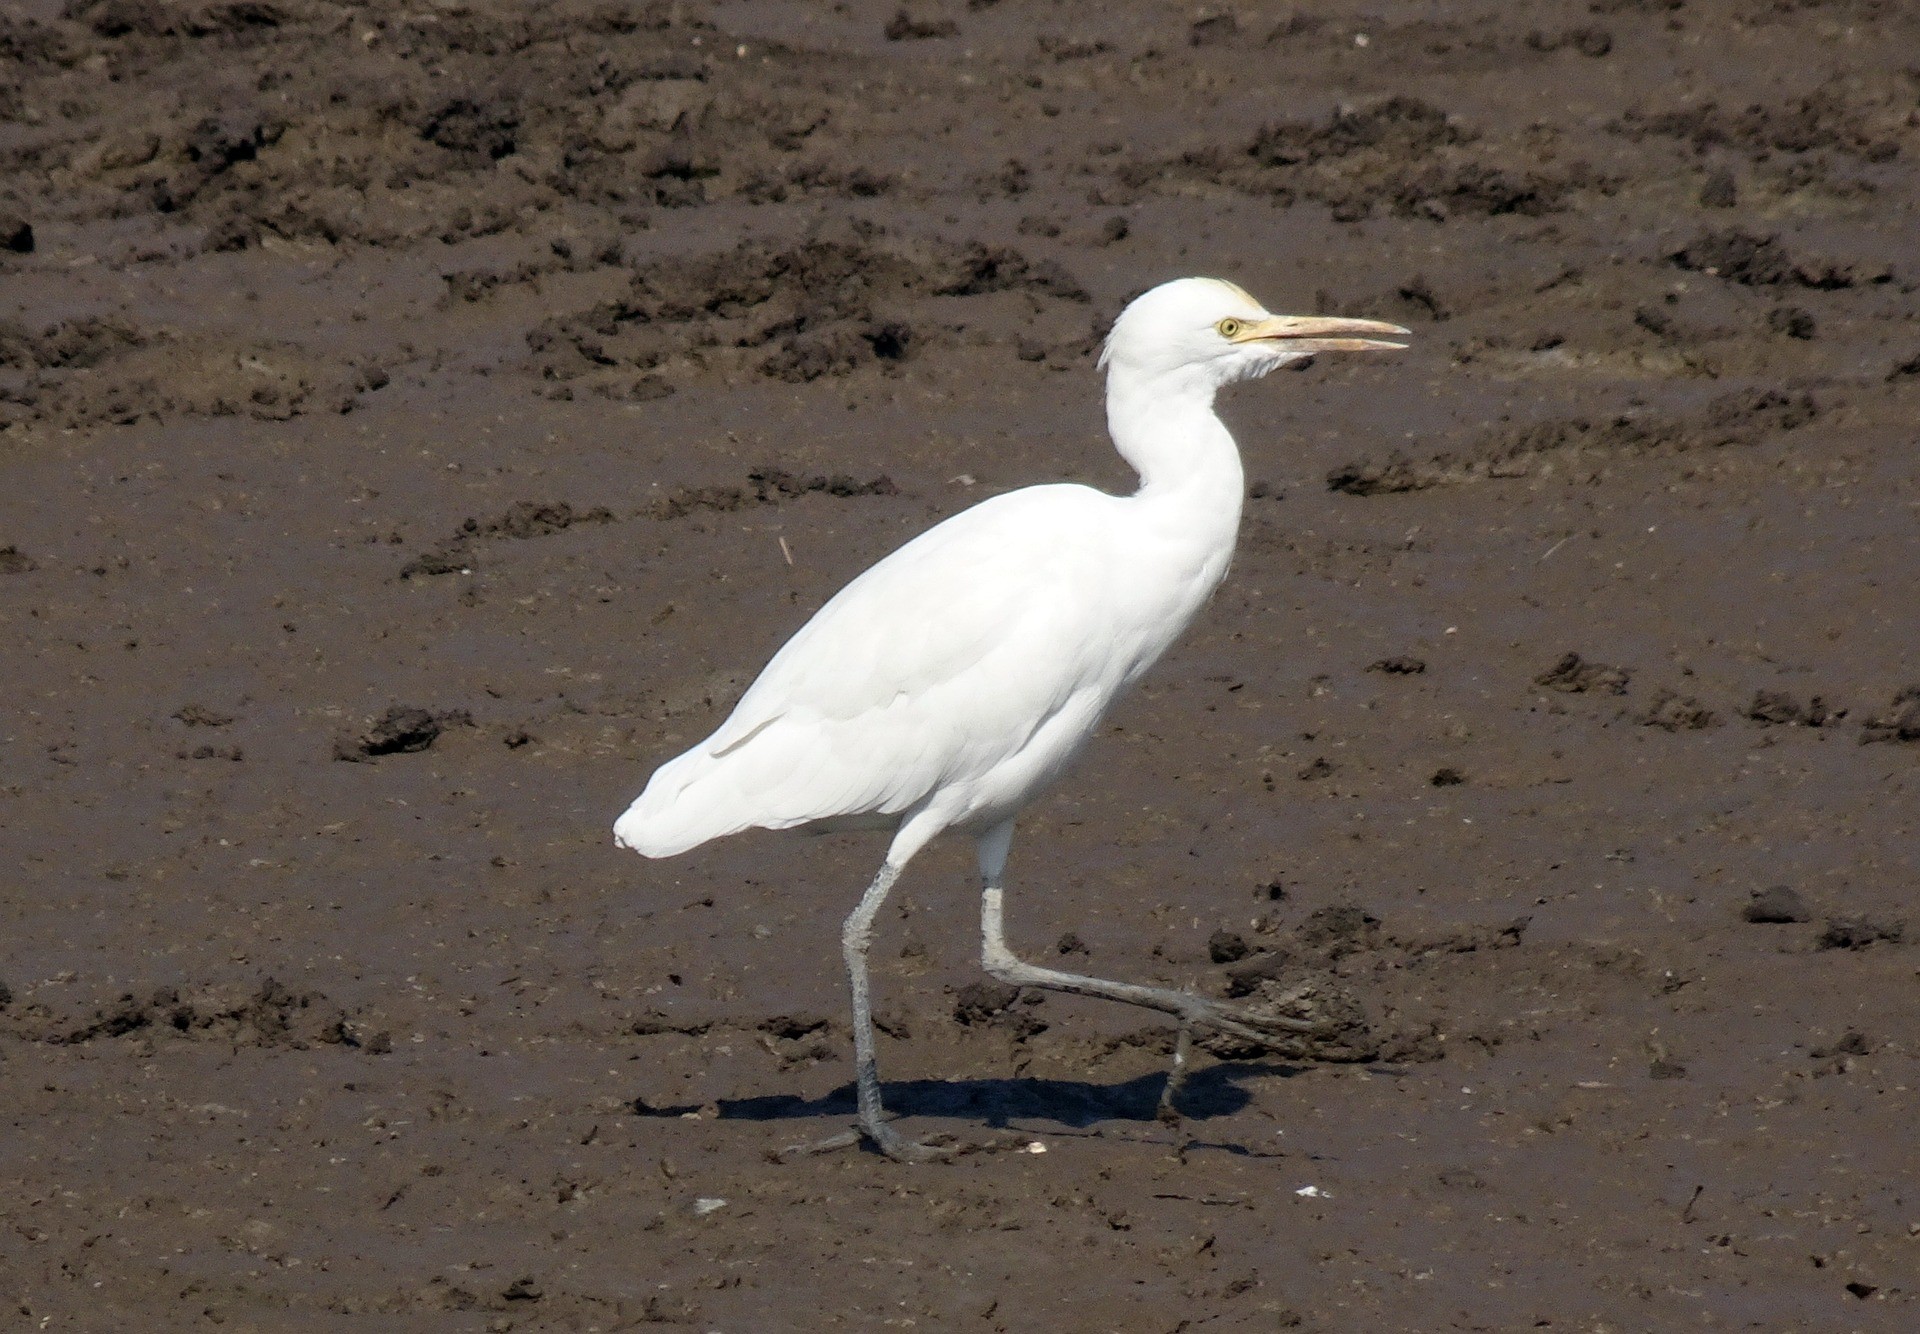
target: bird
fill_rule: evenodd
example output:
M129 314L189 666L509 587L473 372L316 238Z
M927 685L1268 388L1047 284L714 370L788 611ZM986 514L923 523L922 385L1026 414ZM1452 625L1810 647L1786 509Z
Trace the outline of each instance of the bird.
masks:
M889 1122L878 1077L867 963L874 919L909 861L936 836L950 832L974 838L982 890L982 967L999 982L1098 997L1173 1014L1180 1022L1176 1079L1194 1026L1260 1039L1308 1030L1310 1023L1188 993L1042 968L1018 959L1005 943L1003 878L1018 815L1067 770L1119 697L1174 643L1227 573L1246 491L1240 452L1213 405L1219 390L1317 354L1405 348L1406 328L1365 318L1274 315L1235 283L1191 276L1156 285L1128 303L1112 324L1100 357L1111 442L1140 479L1130 495L1069 483L1038 484L991 497L936 524L854 578L785 642L712 735L661 765L613 827L617 846L661 859L750 828L809 831L883 830L892 836L879 869L843 925L842 948L851 996L858 1125L818 1147L867 1143L900 1163L950 1157L950 1148L912 1141Z

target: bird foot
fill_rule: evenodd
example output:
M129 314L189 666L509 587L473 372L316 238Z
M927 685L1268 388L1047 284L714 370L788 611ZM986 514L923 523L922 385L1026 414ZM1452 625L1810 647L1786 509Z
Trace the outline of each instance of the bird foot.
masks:
M953 1145L916 1141L908 1138L885 1123L860 1126L857 1133L865 1136L877 1150L895 1162L910 1164L951 1160L959 1151L957 1144Z
M1182 1021L1173 1055L1173 1063L1156 1109L1156 1117L1163 1125L1172 1126L1183 1120L1176 1104L1176 1099L1189 1073L1188 1065L1192 1041L1192 1023Z
M857 1126L816 1141L793 1145L769 1152L768 1157L776 1163L787 1163L799 1158L858 1148L864 1141L895 1162L917 1163L949 1160L960 1152L959 1146L916 1141L905 1137L891 1127L882 1123L874 1126Z
M1366 1058L1373 1049L1366 1012L1352 995L1329 978L1311 977L1288 985L1263 980L1257 998L1236 1002L1194 996L1194 1008L1180 1016L1184 1029L1212 1030L1207 1048L1222 1056L1221 1045L1232 1048L1236 1039L1282 1055L1340 1061Z
M872 1127L855 1127L816 1141L787 1146L769 1153L769 1158L776 1163L788 1163L800 1158L857 1148L868 1141L881 1153L896 1162L915 1163L950 1160L958 1151L957 1147L912 1141L885 1124Z
M1279 1007L1268 1003L1239 1004L1194 996L1189 1010L1181 1016L1183 1033L1197 1027L1211 1029L1255 1042L1292 1041L1314 1034L1321 1026L1320 1021L1300 1015L1285 1013Z
M800 1158L819 1155L856 1147L862 1142L862 1133L857 1129L850 1129L819 1140L767 1150L765 1155L771 1162L785 1164Z
M1032 1137L1003 1135L980 1141L962 1141L941 1133L922 1142L910 1139L882 1121L873 1125L863 1124L814 1142L789 1146L769 1153L768 1158L777 1163L787 1163L799 1158L859 1147L864 1140L892 1161L904 1163L950 1162L959 1157L980 1153L1031 1151Z
M1216 1055L1230 1058L1248 1055L1245 1046L1294 1056L1313 1055L1331 1059L1362 1059L1373 1050L1368 1038L1366 1017L1356 1001L1344 991L1310 980L1286 988L1263 982L1260 998L1240 1004L1188 994L1184 995L1172 1065L1156 1109L1157 1120L1171 1127L1183 1118L1175 1102L1190 1072L1190 1054L1197 1041ZM1195 1030L1204 1030L1207 1036L1197 1039Z

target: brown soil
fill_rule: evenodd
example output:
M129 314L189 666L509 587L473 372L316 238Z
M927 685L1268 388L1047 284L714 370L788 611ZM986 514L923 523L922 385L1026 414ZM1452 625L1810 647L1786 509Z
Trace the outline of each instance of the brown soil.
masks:
M14 0L0 18L0 615L7 630L0 920L0 1326L39 1330L1186 1329L1911 1329L1920 1324L1919 961L1910 899L1920 871L1915 419L1920 410L1920 11L1888 0L1632 0L1211 6L977 0L357 5L319 0ZM878 946L883 1074L913 1133L1009 1131L1043 1148L909 1170L864 1152L771 1163L767 1152L848 1124L850 1066L837 928L880 855L875 839L744 837L662 864L615 852L607 826L657 761L708 729L771 650L840 583L914 532L996 490L1058 477L1127 486L1101 430L1096 338L1132 292L1193 271L1234 278L1278 309L1384 316L1417 331L1398 358L1327 360L1230 396L1252 483L1241 556L1221 596L1018 838L1010 903L1017 945L1087 970L1246 995L1305 985L1364 1006L1371 1027L1339 1049L1276 1055L1214 1044L1170 1128L1153 1119L1172 1039L1146 1015L978 986L970 849L939 845L912 867Z

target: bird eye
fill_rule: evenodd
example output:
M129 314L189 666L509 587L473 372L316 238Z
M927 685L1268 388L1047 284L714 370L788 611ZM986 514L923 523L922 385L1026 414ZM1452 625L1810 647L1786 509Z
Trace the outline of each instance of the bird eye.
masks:
M1232 339L1240 333L1243 327L1242 321L1232 318L1227 318L1220 321L1216 326L1218 333L1225 338Z

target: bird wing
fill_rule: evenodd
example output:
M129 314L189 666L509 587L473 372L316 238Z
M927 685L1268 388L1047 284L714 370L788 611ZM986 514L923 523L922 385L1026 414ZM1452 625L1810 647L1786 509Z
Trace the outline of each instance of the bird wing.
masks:
M1089 488L1063 485L1023 489L964 511L897 550L849 583L786 643L711 737L661 769L622 824L621 840L649 852L634 836L681 848L748 827L788 827L836 817L902 812L944 784L978 774L1017 751L1044 722L1098 681L1116 690L1126 667L1114 641L1111 497Z

